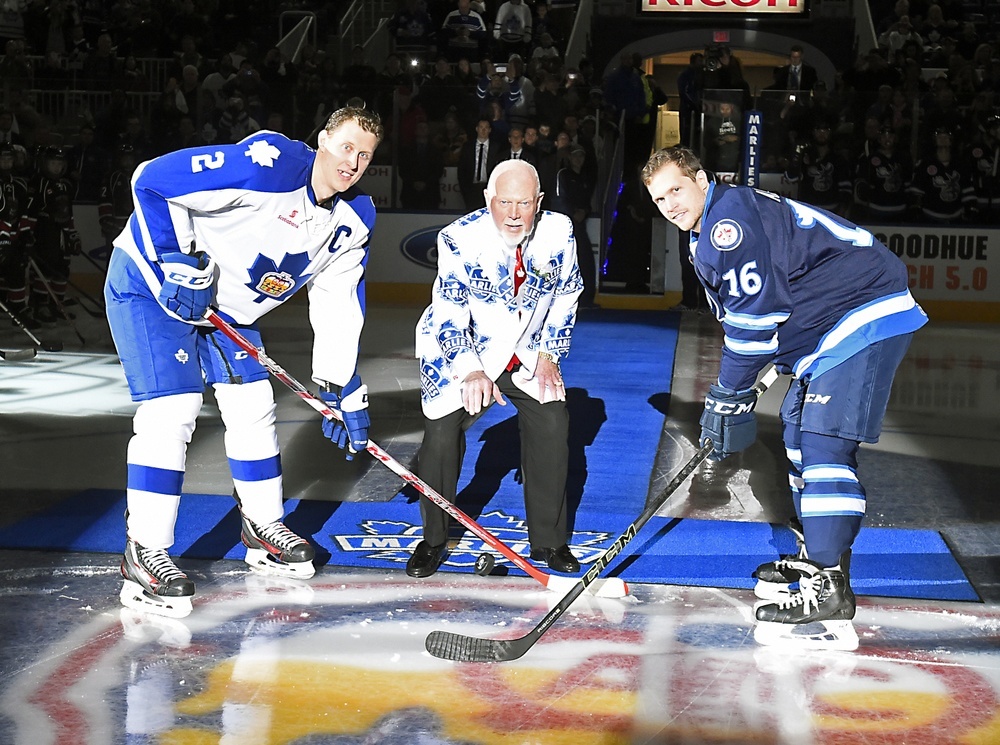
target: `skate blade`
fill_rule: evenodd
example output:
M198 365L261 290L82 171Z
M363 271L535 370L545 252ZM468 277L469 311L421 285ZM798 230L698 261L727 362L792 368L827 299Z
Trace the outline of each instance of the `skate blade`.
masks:
M138 611L177 619L187 617L192 612L192 604L191 597L171 597L155 596L147 593L141 585L131 580L125 580L120 595L120 602L126 607Z
M774 622L758 621L754 629L754 638L757 643L766 646L788 649L800 649L854 651L859 647L859 640L852 621L832 621L828 620L806 624L787 624Z
M792 592L791 585L789 584L766 582L758 579L753 589L756 598L773 602L784 600L791 596Z
M178 619L161 616L136 610L130 607L122 607L120 611L120 620L125 638L136 642L145 643L156 642L173 648L182 649L190 645L192 637L192 632L184 622Z
M311 578L315 573L315 568L312 561L292 563L280 562L264 549L254 549L248 548L246 554L245 561L252 570L265 574L282 577L289 577L301 579Z

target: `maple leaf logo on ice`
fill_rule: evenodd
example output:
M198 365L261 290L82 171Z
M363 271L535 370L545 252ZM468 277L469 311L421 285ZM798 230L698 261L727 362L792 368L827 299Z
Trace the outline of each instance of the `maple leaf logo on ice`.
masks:
M363 520L358 523L359 534L349 535L342 534L333 536L342 552L355 554L361 565L366 560L381 560L399 564L406 563L423 536L420 524L399 520ZM523 558L528 558L530 549L525 518L498 510L480 515L476 521ZM448 554L444 563L454 567L473 567L479 555L485 551L493 553L499 565L509 562L472 533L467 533ZM576 531L569 546L582 563L592 562L610 546L612 534L600 531Z
M272 144L264 140L258 140L251 143L245 153L255 164L269 168L273 166L274 162L280 155L280 150Z

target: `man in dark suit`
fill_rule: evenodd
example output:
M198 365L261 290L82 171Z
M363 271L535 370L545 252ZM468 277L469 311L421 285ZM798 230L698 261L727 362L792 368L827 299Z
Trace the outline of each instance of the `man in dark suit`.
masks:
M484 191L491 173L496 164L500 162L503 146L492 139L492 125L488 117L481 117L476 124L476 137L468 140L462 147L457 166L457 176L460 190L467 210L472 211L486 206Z
M801 45L794 45L790 48L789 57L789 64L779 68L775 76L775 87L780 90L794 91L801 91L803 96L807 97L812 90L818 78L816 69L804 62L804 51Z
M508 133L508 146L501 151L499 161L515 159L524 160L537 168L539 164L538 155L533 148L524 142L524 130L518 126L513 126Z

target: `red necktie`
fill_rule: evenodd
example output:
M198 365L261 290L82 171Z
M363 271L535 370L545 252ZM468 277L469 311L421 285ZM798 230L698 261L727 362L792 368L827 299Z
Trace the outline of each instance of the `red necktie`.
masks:
M525 270L522 258L522 252L521 245L518 243L515 254L514 281L514 293L516 298L519 289L525 278ZM516 354L513 355L506 368L507 371L511 371L515 365L521 364Z

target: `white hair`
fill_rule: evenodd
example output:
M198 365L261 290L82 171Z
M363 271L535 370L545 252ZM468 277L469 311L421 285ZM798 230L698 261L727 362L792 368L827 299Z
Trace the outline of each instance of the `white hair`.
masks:
M486 189L488 202L496 192L496 185L498 178L506 173L519 169L529 169L535 183L535 196L537 197L541 192L540 180L537 171L533 165L523 160L517 159L511 159L499 163L493 170L490 175Z

